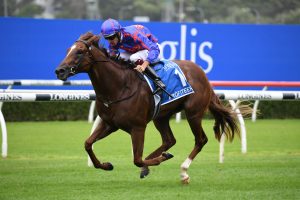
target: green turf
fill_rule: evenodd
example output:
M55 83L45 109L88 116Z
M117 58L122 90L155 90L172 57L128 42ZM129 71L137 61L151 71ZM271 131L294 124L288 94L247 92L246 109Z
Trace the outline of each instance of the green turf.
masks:
M300 199L300 120L259 120L255 123L246 120L248 150L248 154L241 154L240 140L236 137L233 143L225 143L225 164L218 164L218 154L219 150L218 143L214 138L212 131L213 121L205 120L203 124L210 141L189 168L189 174L192 182L187 186L181 185L179 177L179 166L185 159L193 147L193 137L186 121L178 124L172 121L172 127L178 143L169 151L176 157L158 166L151 168L151 174L145 180L140 180L138 168L134 166L131 151L131 142L128 134L120 131L97 143L94 147L96 154L103 161L108 161L114 164L114 170L109 172L87 167L87 156L84 150L84 141L89 133L91 125L86 122L37 122L7 123L9 144L8 158L0 160L0 200L35 200L50 199L66 200L77 199L81 200L88 199L131 199L173 199L215 199ZM147 129L144 154L148 153L160 144L160 139L151 122Z

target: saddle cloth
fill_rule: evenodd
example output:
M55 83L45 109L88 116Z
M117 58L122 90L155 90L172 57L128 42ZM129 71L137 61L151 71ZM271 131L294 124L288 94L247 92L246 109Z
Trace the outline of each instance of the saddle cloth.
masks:
M194 93L193 89L186 79L185 75L177 64L171 61L167 60L160 60L162 61L157 64L153 67L153 68L166 86L166 91L170 93L173 97L167 96L169 95L164 92L163 91L160 97L161 97L161 105L164 105L181 98L187 95ZM156 86L153 81L148 78L144 75L145 78L148 83L148 84L152 91L156 90Z

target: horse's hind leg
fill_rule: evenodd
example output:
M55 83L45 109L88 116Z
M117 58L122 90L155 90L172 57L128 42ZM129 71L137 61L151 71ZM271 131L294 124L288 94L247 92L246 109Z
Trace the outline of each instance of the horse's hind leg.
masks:
M174 136L170 127L169 122L170 117L165 117L163 118L158 118L153 121L155 126L159 132L161 136L162 140L162 145L145 158L145 160L153 159L154 158L160 156L164 152L171 148L171 147L175 145L176 141L175 137ZM146 177L149 173L150 171L148 166L144 166L146 167L142 167L141 170L140 178L142 178ZM167 154L166 152L165 156L169 159L173 157L171 154Z
M106 170L111 170L113 169L113 165L110 163L102 163L98 160L93 151L92 148L93 143L94 143L99 140L104 138L109 135L113 132L117 130L117 129L110 126L103 121L101 121L98 125L94 131L90 136L85 142L85 149L87 152L95 168L100 168Z
M193 134L195 139L195 145L192 151L189 155L187 159L182 163L181 168L181 179L183 184L189 183L189 175L188 177L187 171L190 165L193 160L202 149L205 144L207 143L208 139L202 127L201 121L202 117L202 115L200 116L189 117L187 113L187 119L191 128Z
M131 134L132 145L134 160L134 164L138 167L144 167L158 165L162 162L170 158L168 154L163 154L147 160L142 160L144 145L145 127L134 127L133 129L132 127Z

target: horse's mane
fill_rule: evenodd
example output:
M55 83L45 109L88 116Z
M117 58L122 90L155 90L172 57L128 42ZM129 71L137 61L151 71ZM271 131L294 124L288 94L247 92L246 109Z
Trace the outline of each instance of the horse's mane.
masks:
M84 40L86 41L97 48L98 49L108 58L114 62L120 65L121 66L128 68L134 68L135 66L135 64L130 61L128 61L124 59L114 56L110 56L107 49L105 48L103 44L99 45L99 41L101 37L90 32L87 32L79 37L80 40Z

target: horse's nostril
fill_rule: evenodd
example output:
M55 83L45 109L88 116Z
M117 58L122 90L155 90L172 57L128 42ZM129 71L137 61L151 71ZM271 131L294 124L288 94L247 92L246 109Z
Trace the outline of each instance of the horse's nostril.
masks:
M63 74L65 71L65 69L61 68L54 71L56 72L54 73L59 74Z

